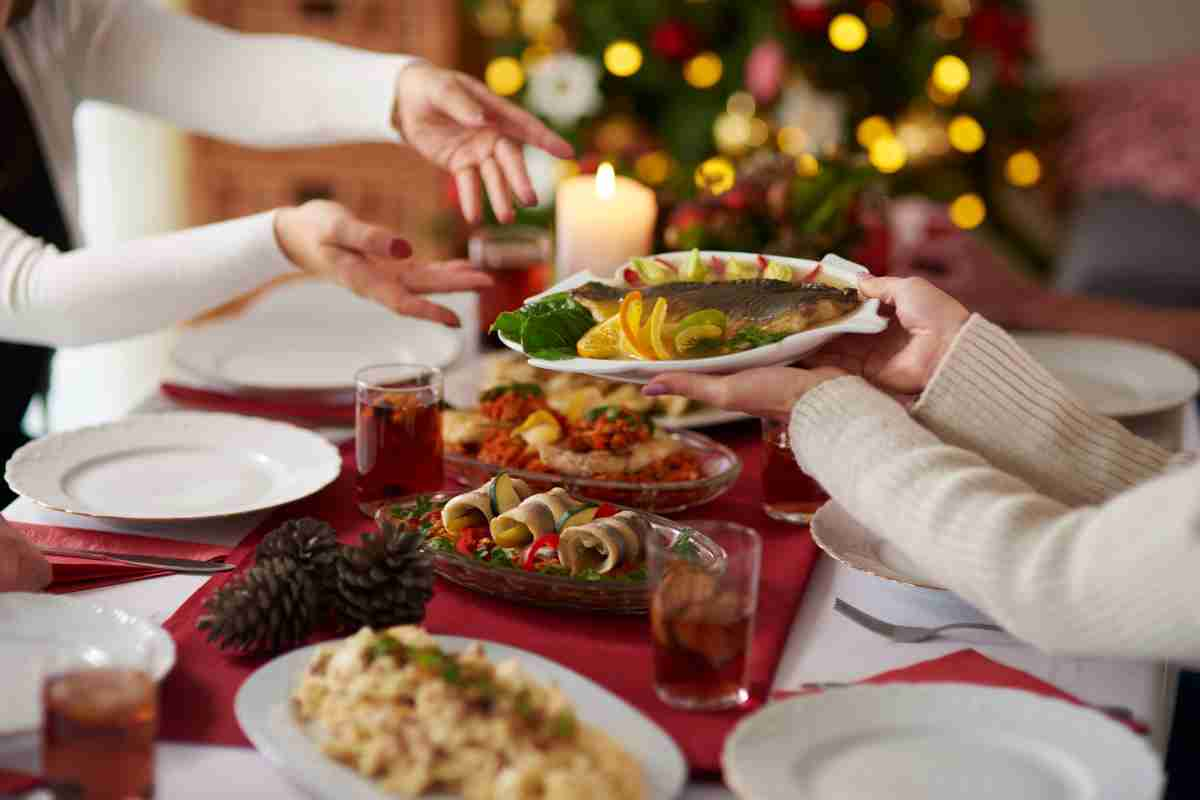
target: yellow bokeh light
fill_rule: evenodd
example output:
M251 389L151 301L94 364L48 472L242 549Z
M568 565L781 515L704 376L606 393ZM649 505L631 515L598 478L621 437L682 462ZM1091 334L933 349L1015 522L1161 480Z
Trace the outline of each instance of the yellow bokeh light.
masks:
M986 135L982 126L972 116L961 114L954 117L947 126L947 133L951 145L956 149L965 153L974 153L982 148L986 140Z
M889 121L882 116L875 115L866 118L859 123L856 129L856 139L862 147L869 149L879 139L892 134L892 127Z
M931 78L927 83L926 90L928 96L934 103L940 106L946 107L954 105L958 99L958 95L945 93L935 86Z
M944 12L948 16L961 18L970 16L972 12L972 4L971 0L942 0L941 4Z
M777 135L777 143L780 151L786 154L795 156L807 152L809 143L809 136L804 129L794 126L787 126L780 129Z
M820 163L816 157L810 153L804 153L796 159L796 172L803 177L813 177L820 173Z
M713 134L715 143L721 152L731 154L738 154L745 150L749 144L752 132L750 118L741 115L726 113L720 113L714 122Z
M749 141L750 147L760 147L766 143L770 137L770 127L768 123L761 118L753 118L749 121L751 127Z
M698 187L709 192L714 195L722 194L732 188L735 182L736 172L734 165L729 159L722 157L714 157L706 160L697 167L694 178Z
M520 62L516 59L508 56L494 59L487 66L485 72L485 82L492 91L501 96L511 96L520 90L524 84L525 78L524 71Z
M966 63L959 56L945 55L938 59L933 68L931 78L933 86L944 93L952 95L960 94L968 87L971 77L970 71Z
M479 29L482 34L489 37L500 37L505 36L510 32L512 24L512 15L507 4L504 0L486 0L476 12L476 22Z
M959 196L949 206L949 216L952 222L960 228L968 230L978 227L986 218L986 206L983 200L977 193L967 193Z
M869 159L871 164L881 172L889 174L897 172L904 167L908 159L907 147L894 135L888 134L874 141L869 150Z
M546 28L554 22L557 12L557 0L523 0L520 4L520 18L521 28L527 37L532 38L537 36Z
M1013 185L1024 188L1037 184L1041 178L1042 172L1040 161L1032 151L1026 149L1018 151L1008 158L1005 165L1005 174L1008 181Z
M868 39L868 28L861 18L853 14L843 13L833 18L829 24L828 33L829 39L835 48L844 52L853 52L862 48Z
M691 86L702 89L709 88L720 82L723 72L723 64L719 56L712 52L703 52L688 60L684 67L684 78Z
M553 54L553 49L543 44L535 43L526 47L521 56L521 62L526 71L530 70L539 62L545 58Z
M604 52L603 59L606 68L613 74L620 77L626 77L635 74L641 67L643 60L642 50L634 42L626 40L617 40L608 45Z
M890 6L886 3L879 0L875 0L868 4L865 10L866 21L873 27L878 28L884 28L891 24L894 18L894 14Z
M732 94L727 101L726 106L726 110L731 114L735 114L749 117L755 114L757 107L755 99L749 92L743 91L739 91Z
M637 159L634 166L635 173L639 180L649 185L659 185L666 181L673 170L674 166L672 159L662 151L654 151L644 154Z

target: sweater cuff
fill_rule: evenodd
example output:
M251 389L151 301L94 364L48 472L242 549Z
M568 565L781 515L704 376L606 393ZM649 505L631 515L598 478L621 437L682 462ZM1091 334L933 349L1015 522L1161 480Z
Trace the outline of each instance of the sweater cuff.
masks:
M276 216L283 209L275 209L229 222L232 224L244 225L251 234L248 238L246 263L258 265L264 280L269 280L282 274L298 270L298 266L291 262L284 252L276 234Z
M846 376L823 382L803 395L792 409L789 428L790 442L798 464L805 472L815 475L819 472L822 458L836 458L833 442L858 421L868 419L885 425L889 418L899 421L908 421L908 415L899 403L871 386L866 380L857 376Z
M348 96L344 108L366 114L364 136L367 140L394 143L404 143L404 138L393 124L393 116L397 79L400 72L407 67L425 60L416 57L403 55L386 55L361 53L355 55L362 60L352 75L348 73L344 85Z

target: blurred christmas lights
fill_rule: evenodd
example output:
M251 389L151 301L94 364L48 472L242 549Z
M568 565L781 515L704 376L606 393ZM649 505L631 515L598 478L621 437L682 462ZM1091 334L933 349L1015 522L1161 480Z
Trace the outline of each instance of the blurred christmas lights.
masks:
M612 74L621 77L627 77L636 73L642 65L643 59L642 51L634 42L627 40L617 40L608 45L604 52L603 58L605 66Z
M1040 161L1032 151L1025 149L1015 153L1007 159L1005 166L1005 176L1010 183L1018 187L1026 188L1037 184L1041 178L1042 172Z
M986 206L983 200L977 193L966 193L959 196L950 204L948 213L952 223L966 231L977 227L986 219Z
M492 91L501 96L509 96L518 92L525 83L525 74L520 62L514 58L505 56L494 59L487 66L485 72L485 82Z
M961 114L954 117L947 126L947 133L951 146L963 153L974 153L982 148L986 140L986 134L981 125L972 116Z
M835 48L844 52L853 52L862 48L868 39L868 28L861 18L853 14L847 13L842 13L833 18L829 24L828 33L829 39Z
M695 88L705 89L713 86L719 82L723 73L723 65L719 56L715 52L707 51L697 55L686 62L683 72L685 80Z
M695 172L695 182L698 187L709 192L714 195L722 194L733 187L736 177L736 171L734 165L729 159L722 157L714 157L708 159L699 165Z

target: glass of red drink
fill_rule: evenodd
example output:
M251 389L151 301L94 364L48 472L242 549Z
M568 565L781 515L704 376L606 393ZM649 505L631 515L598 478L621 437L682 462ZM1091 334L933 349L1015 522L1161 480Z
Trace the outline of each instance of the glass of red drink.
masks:
M149 672L149 655L132 663L117 663L95 666L94 653L64 652L48 657L42 668L42 775L54 784L74 787L85 800L124 800L153 797L155 769L154 745L158 727L158 689Z
M551 260L553 249L551 236L547 230L529 226L497 226L479 229L470 237L468 249L470 260L477 268L489 273L495 282L494 288L479 293L479 320L481 336L489 341L488 332L491 325L502 312L518 309L526 298L544 291L550 284L552 273Z
M707 710L736 707L749 699L748 667L757 602L762 545L757 531L739 524L716 519L686 523L712 540L724 555L723 561L705 562L685 540L668 543L665 538L653 537L648 543L648 563L651 598L650 618L654 644L655 690L660 699L673 707L691 710Z
M796 463L789 439L787 423L763 418L762 423L764 454L762 479L764 512L773 519L799 525L807 525L815 513L829 498L818 482L802 470Z
M439 369L426 365L397 363L366 367L356 372L356 451L357 471L355 491L359 507L365 514L372 515L381 506L410 495L441 490L444 481L441 421L441 404L443 396L443 376Z

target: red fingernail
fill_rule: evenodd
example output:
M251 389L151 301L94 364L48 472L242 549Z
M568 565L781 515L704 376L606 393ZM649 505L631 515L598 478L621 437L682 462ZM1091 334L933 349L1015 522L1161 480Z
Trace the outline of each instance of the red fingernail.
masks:
M398 259L406 258L412 255L412 247L407 241L401 238L394 238L390 245L390 253L391 257Z

